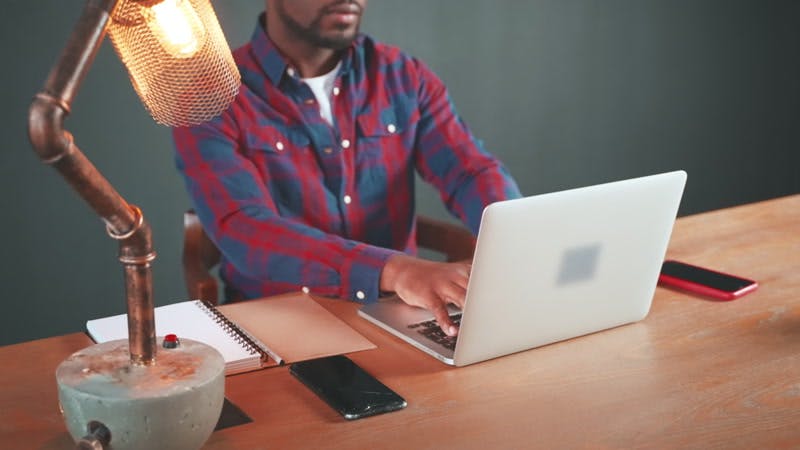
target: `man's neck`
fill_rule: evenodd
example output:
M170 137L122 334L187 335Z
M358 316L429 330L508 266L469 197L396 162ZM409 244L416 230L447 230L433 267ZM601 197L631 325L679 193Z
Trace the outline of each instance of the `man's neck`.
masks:
M271 23L267 14L267 21L266 31L268 36L275 46L286 56L302 78L309 78L319 76L328 73L337 65L341 58L342 51L319 47L302 40L292 38L290 33L285 30L281 23Z

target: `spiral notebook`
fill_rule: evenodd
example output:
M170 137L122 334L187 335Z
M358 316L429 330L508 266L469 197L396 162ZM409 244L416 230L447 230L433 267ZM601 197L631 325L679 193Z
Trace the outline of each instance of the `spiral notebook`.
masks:
M348 353L375 348L375 345L315 301L311 296L301 293L293 293L278 296L219 306L200 300L185 301L155 308L155 320L156 334L159 338L167 334L175 334L180 338L186 338L206 343L218 350L226 360L226 375L230 375L319 357ZM87 321L87 330L91 338L98 343L127 338L127 314L122 314Z

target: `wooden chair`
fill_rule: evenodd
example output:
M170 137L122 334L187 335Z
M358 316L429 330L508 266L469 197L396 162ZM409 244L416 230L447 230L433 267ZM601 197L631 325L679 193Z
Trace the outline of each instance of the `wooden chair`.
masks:
M189 298L194 299L203 299L218 304L219 294L217 278L212 273L212 269L220 262L220 252L206 234L194 210L188 210L184 215L184 239L182 260L183 264L184 277ZM443 221L423 216L417 216L417 244L420 249L425 249L441 254L448 261L457 261L471 259L474 251L475 239L466 228Z

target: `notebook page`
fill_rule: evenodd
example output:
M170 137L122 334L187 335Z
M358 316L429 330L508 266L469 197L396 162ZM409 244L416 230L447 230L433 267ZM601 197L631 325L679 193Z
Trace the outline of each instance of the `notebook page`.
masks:
M230 374L246 370L250 370L260 367L260 355L244 347L207 312L201 302L195 300L155 307L155 320L156 336L161 337L167 334L175 334L180 338L186 338L205 343L213 347L221 353L226 363L226 373ZM128 339L127 314L113 316L87 321L87 330L89 334L96 342L100 343L118 339Z
M376 348L374 344L318 303L309 295L302 293L290 293L277 296L223 305L217 308L220 312L289 363L327 356Z

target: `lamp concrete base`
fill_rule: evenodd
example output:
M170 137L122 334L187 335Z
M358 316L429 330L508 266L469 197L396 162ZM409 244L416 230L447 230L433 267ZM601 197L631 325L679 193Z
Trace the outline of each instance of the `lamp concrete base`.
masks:
M131 365L128 340L118 340L88 347L73 354L59 365L56 372L61 410L69 432L76 442L87 435L87 425L93 421L102 423L110 432L110 445L115 450L138 449L190 450L200 448L212 433L220 415L224 399L224 360L217 350L203 343L182 339L179 346L173 349L158 348L155 364L146 366Z

